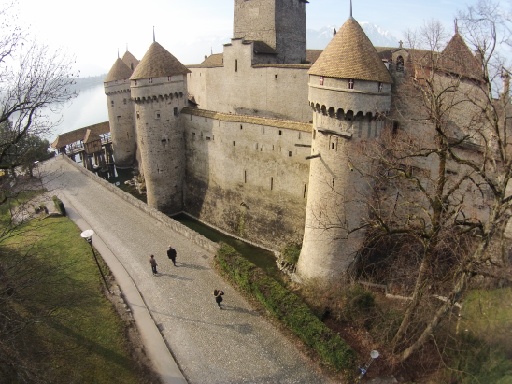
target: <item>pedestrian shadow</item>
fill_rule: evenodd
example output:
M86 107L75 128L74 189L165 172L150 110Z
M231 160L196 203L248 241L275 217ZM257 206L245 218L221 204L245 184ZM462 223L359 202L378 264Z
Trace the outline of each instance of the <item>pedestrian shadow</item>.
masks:
M178 263L177 267L181 267L193 269L200 270L206 270L210 269L210 268L203 266L195 264L189 263Z
M239 313L248 314L254 316L260 316L260 314L258 311L254 310L250 310L248 309L235 306L228 305L222 304L222 310L238 312Z
M181 276L168 273L160 273L160 272L154 277L168 277L179 280L189 281L193 281L193 279L191 278Z

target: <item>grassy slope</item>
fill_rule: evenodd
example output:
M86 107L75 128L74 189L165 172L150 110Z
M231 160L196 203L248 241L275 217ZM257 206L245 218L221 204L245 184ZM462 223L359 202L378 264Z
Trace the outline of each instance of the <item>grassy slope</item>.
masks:
M112 305L104 296L101 290L102 285L97 267L92 258L90 246L79 236L80 231L69 219L62 217L33 221L16 231L15 235L4 240L1 244L0 262L17 288L14 295L9 299L13 308L26 319L34 319L15 340L15 346L30 362L32 369L44 374L46 381L54 383L141 383L146 381L138 371L131 355L124 331L124 326Z

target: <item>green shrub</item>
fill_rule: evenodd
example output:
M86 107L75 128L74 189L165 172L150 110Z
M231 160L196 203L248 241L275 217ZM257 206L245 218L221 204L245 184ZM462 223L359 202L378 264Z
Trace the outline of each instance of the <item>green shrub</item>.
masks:
M503 348L493 346L478 338L469 334L465 334L453 340L452 347L447 351L450 363L450 368L445 374L451 382L455 382L467 384L474 383L512 383L512 362L507 356Z
M355 371L356 364L355 353L341 337L333 332L318 319L300 297L286 289L276 280L268 276L259 268L244 258L228 245L222 243L215 259L217 265L226 276L243 291L251 295L259 301L264 308L285 325L307 345L317 353L323 363L338 372L343 371L349 374Z
M53 195L52 198L53 201L56 209L64 216L66 216L66 214L64 204L56 195Z
M281 253L283 261L284 261L290 264L295 265L297 264L300 254L301 250L301 245L296 243L290 243L292 244L287 244Z

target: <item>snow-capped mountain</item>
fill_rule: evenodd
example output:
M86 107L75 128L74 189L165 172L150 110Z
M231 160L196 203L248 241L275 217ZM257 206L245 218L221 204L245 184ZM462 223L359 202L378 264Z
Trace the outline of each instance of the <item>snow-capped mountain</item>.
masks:
M360 22L360 24L366 34L372 42L374 46L385 47L399 47L398 39L387 31L385 31L375 24L368 22ZM339 28L334 26L327 26L317 30L307 29L307 49L324 49L333 37L334 30Z

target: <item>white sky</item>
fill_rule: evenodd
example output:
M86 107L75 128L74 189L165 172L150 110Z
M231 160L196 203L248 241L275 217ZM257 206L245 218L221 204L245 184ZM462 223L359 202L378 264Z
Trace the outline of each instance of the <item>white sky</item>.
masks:
M222 52L222 42L226 42L232 37L234 5L234 0L144 0L140 1L116 0L90 0L78 2L67 0L18 0L18 18L21 25L29 25L32 35L56 48L62 48L75 58L81 77L105 74L115 62L119 50L121 57L127 48L140 60L152 42L153 25L157 41L184 64L200 63L212 48L214 53ZM360 22L367 21L374 23L398 38L403 38L403 32L408 29L414 29L422 25L424 21L435 19L441 21L447 29L453 28L453 20L458 9L465 9L467 4L474 4L477 0L353 0L353 17ZM309 0L307 7L307 28L317 30L325 26L341 26L349 17L349 0ZM506 3L510 4L510 0L501 0Z

